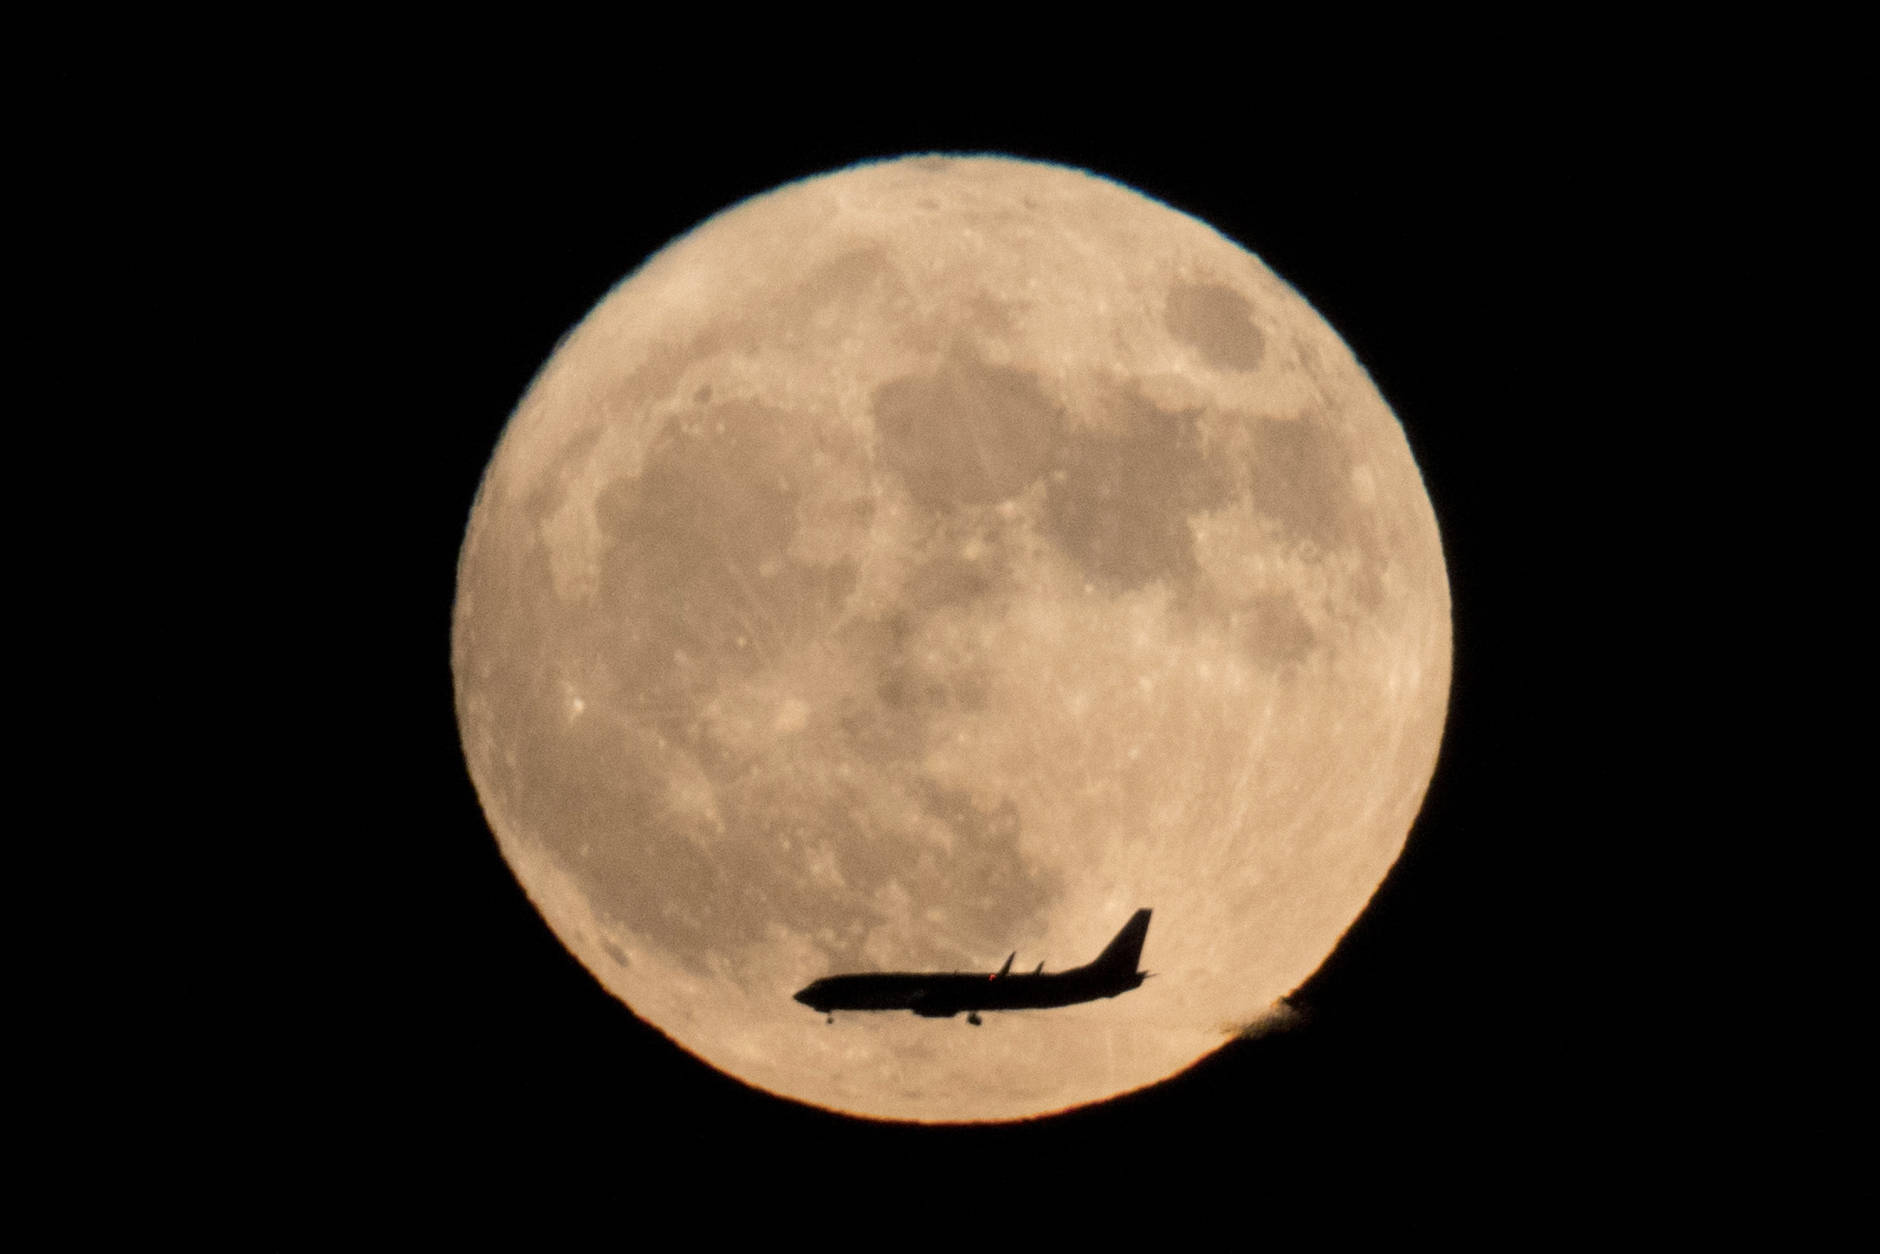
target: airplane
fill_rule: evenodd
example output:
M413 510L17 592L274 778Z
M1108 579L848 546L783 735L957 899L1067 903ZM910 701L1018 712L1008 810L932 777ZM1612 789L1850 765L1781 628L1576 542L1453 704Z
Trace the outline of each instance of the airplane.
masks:
M836 975L816 980L795 994L793 999L826 1014L833 1024L835 1010L909 1010L921 1017L950 1018L966 1010L968 1024L981 1025L980 1010L1051 1008L1116 996L1139 987L1152 974L1136 969L1152 911L1148 907L1137 911L1096 959L1087 965L1045 975L1042 961L1032 973L1010 973L1016 950L996 974L873 973Z

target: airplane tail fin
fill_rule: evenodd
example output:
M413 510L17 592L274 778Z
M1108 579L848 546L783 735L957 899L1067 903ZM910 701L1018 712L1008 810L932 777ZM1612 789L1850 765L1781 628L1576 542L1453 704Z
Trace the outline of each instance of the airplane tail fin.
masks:
M1139 960L1152 912L1148 907L1137 911L1098 957L1089 965L1092 971L1107 975L1130 976L1137 974Z

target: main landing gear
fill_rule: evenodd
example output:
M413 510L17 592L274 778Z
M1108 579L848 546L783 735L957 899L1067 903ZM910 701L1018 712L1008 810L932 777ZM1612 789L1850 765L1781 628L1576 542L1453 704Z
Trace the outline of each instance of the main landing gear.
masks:
M979 1026L983 1023L978 1011L970 1011L967 1017L967 1021L970 1025Z

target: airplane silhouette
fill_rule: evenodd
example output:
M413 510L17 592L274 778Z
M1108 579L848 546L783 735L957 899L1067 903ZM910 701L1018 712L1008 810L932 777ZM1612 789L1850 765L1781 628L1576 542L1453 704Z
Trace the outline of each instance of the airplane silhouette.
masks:
M1114 996L1137 988L1152 974L1136 969L1152 911L1147 908L1138 910L1097 958L1088 965L1045 975L1042 961L1032 973L1011 974L1015 951L996 974L881 973L836 975L817 980L794 995L795 1000L824 1013L833 1024L835 1010L909 1010L922 1017L952 1017L966 1010L969 1024L981 1025L979 1011L1059 1007Z

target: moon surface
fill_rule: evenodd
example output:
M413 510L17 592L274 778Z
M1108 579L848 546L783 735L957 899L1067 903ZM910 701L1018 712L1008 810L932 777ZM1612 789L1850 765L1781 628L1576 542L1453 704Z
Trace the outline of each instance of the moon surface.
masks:
M1347 348L1303 299L1251 254L1202 223L1112 181L1067 168L1000 158L927 158L860 165L748 199L671 244L604 298L553 354L510 420L480 489L461 556L452 645L459 724L473 780L506 860L559 937L608 990L694 1055L754 1086L829 1109L918 1121L1011 1120L1095 1101L1172 1076L1252 1025L1321 965L1401 852L1440 746L1450 675L1450 600L1435 518L1400 425ZM1019 969L1088 962L1138 906L1156 910L1142 962L1157 978L1114 1000L965 1021L839 1012L832 1027L790 995L818 976L867 970L993 970L1016 948Z

